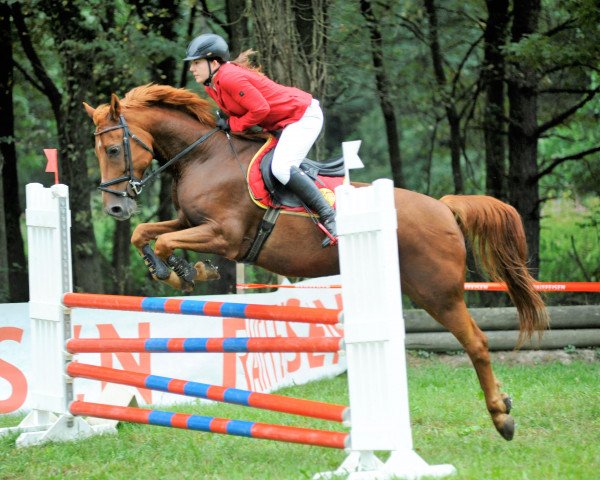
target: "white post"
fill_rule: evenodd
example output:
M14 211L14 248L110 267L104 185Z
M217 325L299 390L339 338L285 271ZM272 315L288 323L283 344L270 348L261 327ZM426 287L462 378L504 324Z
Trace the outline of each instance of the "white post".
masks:
M402 310L397 239L397 220L395 207L393 181L385 179L374 181L373 186L361 188L343 185L336 189L337 221L344 316L344 336L346 348L351 416L351 452L337 471L316 474L314 478L330 478L335 475L348 475L349 479L385 479L393 477L411 479L427 476L442 477L456 472L452 465L429 466L413 449L409 412L404 342L405 334ZM385 464L373 454L375 450L392 452Z
M45 189L41 184L33 183L26 186L27 207L26 212L30 300L31 342L32 359L29 392L32 410L17 427L0 429L0 435L17 432L21 433L16 443L19 448L51 441L60 441L86 437L95 433L117 431L113 426L100 425L92 427L85 420L69 415L68 406L73 397L72 382L65 373L65 366L69 358L64 349L66 339L71 338L70 312L62 304L63 293L72 291L71 252L70 230L71 224L68 189L67 185L56 185Z

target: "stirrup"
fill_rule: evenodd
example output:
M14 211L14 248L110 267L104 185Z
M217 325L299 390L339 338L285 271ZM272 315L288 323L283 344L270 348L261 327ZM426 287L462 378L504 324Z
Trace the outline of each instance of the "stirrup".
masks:
M326 237L322 242L322 248L325 248L329 246L335 246L339 243L337 237L333 236L325 226L320 222L318 222L317 225L322 232L324 233Z

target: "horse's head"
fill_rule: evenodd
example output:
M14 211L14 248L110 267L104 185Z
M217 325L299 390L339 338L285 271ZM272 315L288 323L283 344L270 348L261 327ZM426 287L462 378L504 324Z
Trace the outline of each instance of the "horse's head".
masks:
M101 178L99 189L103 191L103 202L106 213L120 220L126 220L135 212L136 208L135 198L140 192L143 185L142 179L145 171L150 165L154 157L152 149L152 138L149 133L134 123L134 117L127 120L118 97L113 94L109 105L102 105L94 109L84 101L84 107L96 126L95 137L95 150L99 163Z

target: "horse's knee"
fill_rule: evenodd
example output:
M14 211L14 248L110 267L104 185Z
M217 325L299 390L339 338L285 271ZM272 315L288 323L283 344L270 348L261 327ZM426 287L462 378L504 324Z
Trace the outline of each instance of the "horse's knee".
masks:
M173 249L170 245L169 239L164 236L160 236L156 238L156 241L154 246L154 250L157 255L164 260L165 260L173 253Z
M146 233L147 229L144 227L148 224L141 224L136 226L132 234L131 239L131 244L140 249L145 245L149 243L152 239L148 237Z

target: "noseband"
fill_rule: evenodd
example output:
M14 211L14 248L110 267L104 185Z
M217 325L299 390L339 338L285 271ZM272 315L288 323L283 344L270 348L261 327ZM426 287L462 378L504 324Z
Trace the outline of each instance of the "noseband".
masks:
M125 163L125 170L126 174L120 177L101 183L98 188L99 190L122 197L128 197L133 199L139 195L142 191L143 187L155 180L163 171L172 165L197 146L205 141L220 128L214 128L189 145L159 168L141 179L135 177L129 138L134 140L152 155L152 160L156 159L152 149L148 146L138 137L130 132L128 125L123 115L120 115L118 125L111 126L99 131L94 132L94 136L98 136L110 131L118 129L123 129L123 144ZM125 190L115 190L109 187L125 181L129 182Z

